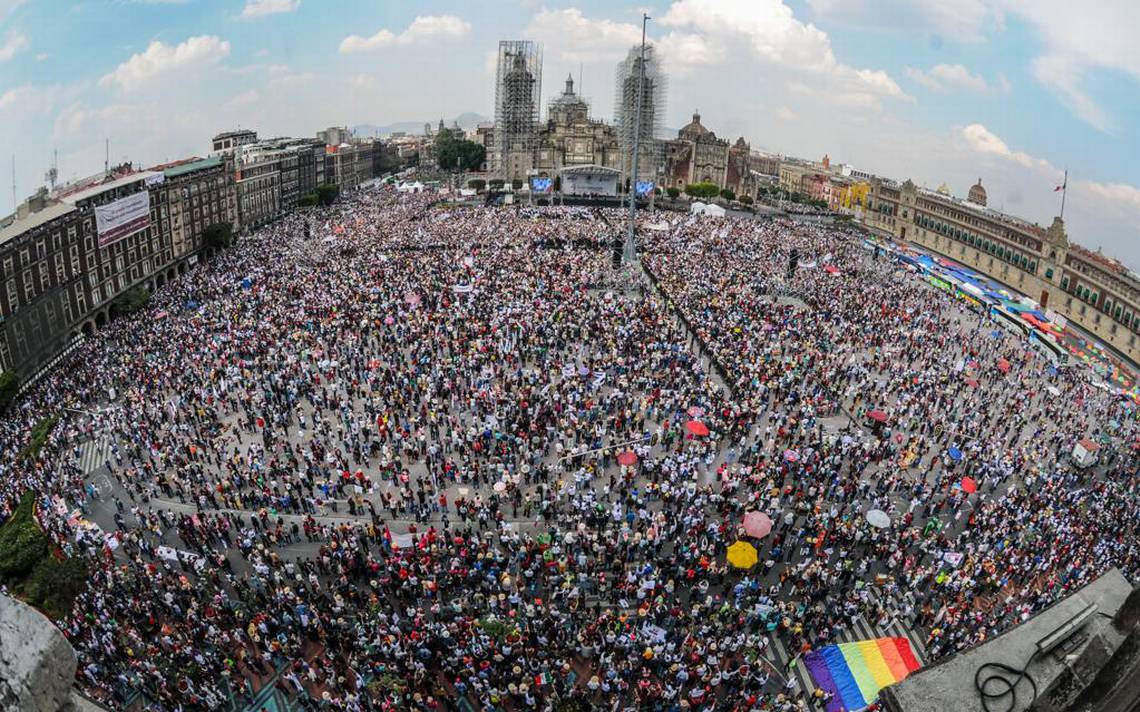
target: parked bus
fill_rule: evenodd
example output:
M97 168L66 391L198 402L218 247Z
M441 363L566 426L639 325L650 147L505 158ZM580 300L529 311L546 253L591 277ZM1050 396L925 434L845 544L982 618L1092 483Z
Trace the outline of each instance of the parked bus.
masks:
M1029 335L1029 340L1032 347L1051 361L1055 366L1063 366L1069 363L1069 352L1053 338L1032 329Z
M1028 337L1032 328L1017 315L1012 313L1000 306L995 305L990 310L991 318L1000 326L1010 332L1023 337Z

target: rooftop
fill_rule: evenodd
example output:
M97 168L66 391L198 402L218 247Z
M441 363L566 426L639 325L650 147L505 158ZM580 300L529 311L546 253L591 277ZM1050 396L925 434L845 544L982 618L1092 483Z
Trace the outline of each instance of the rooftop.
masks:
M172 178L196 171L216 167L222 165L223 161L220 156L215 156L210 158L198 158L181 161L161 169L165 177ZM156 171L161 168L156 167Z
M0 244L3 244L30 230L52 221L76 210L74 206L68 203L61 203L57 202L49 205L38 211L30 214L21 219L16 219L0 228Z
M94 197L111 190L124 186L140 182L153 175L157 175L156 171L138 171L68 194L59 195L59 199L74 204L80 201Z
M990 663L1001 663L1019 670L1024 667L1036 684L1039 700L1061 674L1070 669L1075 660L1086 653L1094 655L1109 647L1105 661L1125 637L1115 629L1111 620L1131 593L1132 586L1118 569L1113 569L1104 575L1020 624L978 646L914 673L901 682L884 689L882 695L885 709L897 712L986 712L981 696L975 687L975 676L981 667ZM1090 604L1095 604L1096 612L1079 629L1078 636L1084 636L1082 641L1059 657L1055 653L1037 654L1037 642L1060 628ZM1023 680L1017 688L1019 710L1027 708L1033 687ZM993 709L1008 708L1007 700L990 702ZM984 668L982 678L997 671L993 668ZM998 683L992 683L993 690L998 690Z

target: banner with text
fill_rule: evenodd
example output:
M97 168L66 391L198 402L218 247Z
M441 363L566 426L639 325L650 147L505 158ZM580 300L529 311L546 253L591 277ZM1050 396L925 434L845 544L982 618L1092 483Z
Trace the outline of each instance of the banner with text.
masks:
M98 241L99 247L105 247L150 225L149 200L149 192L144 190L125 197L106 205L95 207Z

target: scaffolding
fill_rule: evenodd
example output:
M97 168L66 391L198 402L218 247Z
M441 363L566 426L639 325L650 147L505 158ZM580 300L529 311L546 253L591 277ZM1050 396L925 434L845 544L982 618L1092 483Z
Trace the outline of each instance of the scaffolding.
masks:
M542 61L542 45L528 40L503 41L499 43L496 76L495 114L493 171L507 179L522 179L532 166L538 128L541 93Z
M638 169L635 177L640 180L656 181L664 160L664 144L662 138L667 86L667 78L662 66L660 56L653 44L645 47L645 59L642 89L640 93L641 112L639 128L637 120L638 82L641 47L636 45L630 49L626 58L618 64L615 77L615 120L621 155L621 169L624 177L629 178L635 173L631 168L635 134L639 134Z

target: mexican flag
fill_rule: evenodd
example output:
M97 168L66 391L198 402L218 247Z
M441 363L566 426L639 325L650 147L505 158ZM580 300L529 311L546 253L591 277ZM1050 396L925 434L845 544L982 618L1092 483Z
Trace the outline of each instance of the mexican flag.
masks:
M551 684L552 679L549 673L545 672L535 675L534 680L536 686L542 686Z

